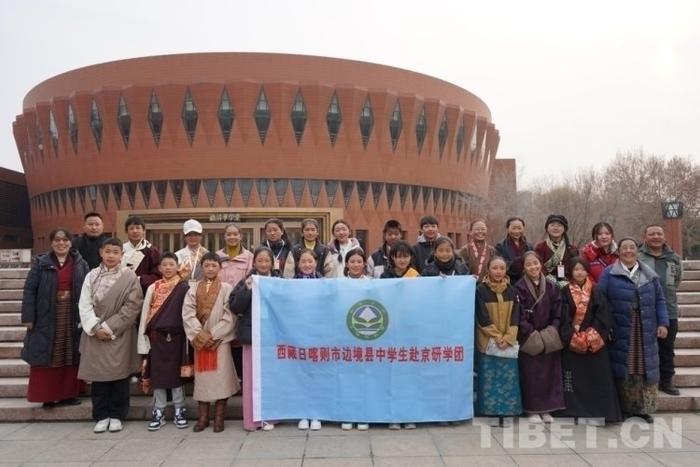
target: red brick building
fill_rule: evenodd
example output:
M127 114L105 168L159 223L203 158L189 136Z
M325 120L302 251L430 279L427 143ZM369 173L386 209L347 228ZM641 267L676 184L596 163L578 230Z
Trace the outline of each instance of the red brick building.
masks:
M385 219L396 218L405 226L408 240L414 241L420 216L429 212L441 220L441 230L462 244L468 220L481 212L489 195L489 183L500 138L487 105L472 93L447 82L415 72L369 63L311 56L247 53L205 53L137 58L94 65L60 74L39 84L28 93L12 127L28 186L35 248L46 248L48 231L59 225L78 231L85 212L95 210L105 215L106 230L122 235L124 218L132 212L146 217L150 239L166 250L181 247L181 223L192 216L204 224L210 249L219 246L221 229L231 220L241 224L248 244L259 244L262 224L267 217L281 217L295 235L302 217L316 217L322 224L323 237L328 240L330 225L336 218L346 218L370 250L381 243L381 229Z

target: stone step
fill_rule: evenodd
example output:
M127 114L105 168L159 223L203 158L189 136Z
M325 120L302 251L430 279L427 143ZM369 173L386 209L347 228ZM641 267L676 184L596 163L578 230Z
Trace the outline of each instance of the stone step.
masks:
M700 331L700 317L686 318L688 317L683 317L678 319L678 330L682 332L685 331Z
M700 280L700 270L684 270L683 273L683 280Z
M700 304L696 305L679 305L679 313L680 317L700 317Z
M696 348L679 348L675 350L675 354L674 363L676 367L700 367L700 349Z
M22 342L26 333L26 328L23 326L4 326L0 328L0 341L7 342Z
M6 290L0 289L0 301L12 300L13 301L22 300L23 290L21 289L10 290Z
M700 348L700 332L679 332L676 337L675 346L677 348Z
M0 313L0 326L19 326L21 323L21 313Z
M700 270L700 260L687 260L682 262L684 270Z
M677 294L678 298L678 304L700 304L700 292L681 292Z
M11 358L19 358L23 347L23 342L0 342L0 359Z
M48 408L42 408L42 403L31 403L20 397L0 399L0 420L7 422L54 421L92 421L92 404L89 397L81 398L81 404L77 406L67 406ZM150 419L152 407L152 396L132 396L130 400L130 407L128 420L140 421L144 423ZM242 418L242 400L240 396L234 396L228 399L226 418L231 421L226 425L238 424ZM197 403L189 397L186 401L188 419L193 420L197 418ZM173 412L172 405L165 412L167 422L172 424Z
M0 289L11 289L15 290L19 289L20 290L24 288L25 279L2 279L0 282Z
M662 412L700 411L700 388L679 388L681 393L679 396L672 396L659 391L657 398L657 411Z
M29 377L29 365L21 359L0 359L0 378L6 378Z
M696 292L700 291L700 280L683 280L680 285L678 289L679 292ZM696 272L700 272L700 271L693 271Z
M0 268L0 279L4 280L7 279L22 279L26 278L27 274L28 274L29 270L28 268L10 268L6 269Z
M6 300L4 301L0 301L0 313L16 313L21 312L22 300Z
M0 379L0 398L21 398L26 397L28 382L28 377L4 377Z
M1 375L2 370L0 370L0 398L25 397L26 395L29 379L29 366L27 366L26 375L14 376L9 375L5 376ZM144 394L141 389L140 384L133 381L130 385L130 396L143 396ZM186 383L184 386L186 396L189 397L193 394L193 383ZM4 359L0 361L4 362L9 361L24 361L15 358L11 359ZM7 366L13 366L9 362ZM8 368L7 372L13 371ZM16 363L17 367L19 367L19 363Z
M675 371L676 374L674 375L673 380L674 384L679 387L696 387L700 388L700 367L678 367Z

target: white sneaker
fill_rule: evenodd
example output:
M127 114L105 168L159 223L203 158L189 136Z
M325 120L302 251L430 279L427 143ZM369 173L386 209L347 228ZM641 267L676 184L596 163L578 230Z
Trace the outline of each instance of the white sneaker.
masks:
M342 423L341 425L341 429L347 431L352 430L353 426L353 424L351 423Z
M369 424L365 423L358 423L357 426L357 430L361 431L365 431L369 430Z
M94 433L103 433L107 430L110 423L110 418L105 419L100 420L95 424L94 429L93 428Z
M397 423L391 423L393 424L389 424L388 428L391 430L399 430L401 429L401 425Z
M545 423L552 423L554 422L554 418L548 413L541 415L542 421Z
M315 431L321 430L322 426L321 422L319 420L315 419L313 420L311 420L310 426L310 430Z
M537 424L541 424L544 422L543 421L542 417L538 414L533 414L528 417L528 423Z
M118 419L112 418L109 421L109 432L118 432L122 430L123 428L122 422Z
M274 430L275 426L276 425L266 422L262 422L262 430L265 431L270 431Z
M500 425L500 421L498 417L489 417L488 420L488 426L493 427L499 427Z
M307 419L300 419L298 423L298 429L301 430L308 430L309 428L309 420Z
M416 424L414 423L407 423L405 424L404 425L404 429L411 430L416 429Z

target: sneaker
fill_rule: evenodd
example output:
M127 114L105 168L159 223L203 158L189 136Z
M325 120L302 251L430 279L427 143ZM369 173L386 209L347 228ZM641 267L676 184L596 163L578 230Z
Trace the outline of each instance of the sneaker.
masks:
M414 423L408 423L404 424L404 429L410 430L415 429L416 429L416 424Z
M595 418L590 418L586 419L586 424L590 426L596 426L600 427L605 426L606 422L605 423L605 418L599 417Z
M533 414L528 417L528 423L537 424L541 424L544 422L543 421L542 417L538 414Z
M310 426L310 430L315 431L317 431L321 429L322 427L321 423L319 420L315 419L311 421Z
M103 433L107 430L110 423L110 418L105 419L100 420L95 424L94 429L93 428L94 433Z
M541 415L542 421L545 423L552 423L554 422L554 418L548 413L546 413Z
M123 428L122 422L118 419L114 418L110 418L109 421L109 429L108 427L109 432L118 432L122 430Z
M148 426L148 431L156 431L160 429L166 423L164 417L163 411L160 409L152 409L152 418Z
M489 417L487 422L488 426L492 427L496 427L500 426L500 421L498 417Z
M369 424L365 423L358 423L357 426L357 430L361 431L365 431L369 430Z
M266 422L262 422L262 430L265 431L270 431L274 430L275 426L274 424Z
M391 423L393 424L389 424L388 428L391 430L399 430L401 429L401 425L397 423Z
M353 424L351 423L342 423L341 425L341 429L347 431L352 430L353 426Z
M308 430L309 428L309 420L307 419L300 419L298 423L298 429L301 430Z
M176 408L175 410L174 423L177 428L183 429L188 427L187 412L185 406L180 408Z

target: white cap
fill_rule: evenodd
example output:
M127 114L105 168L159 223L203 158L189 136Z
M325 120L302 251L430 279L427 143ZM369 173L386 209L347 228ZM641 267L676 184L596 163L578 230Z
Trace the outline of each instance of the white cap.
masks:
M189 233L194 232L201 234L202 234L203 230L201 223L196 220L192 219L188 219L190 220L185 221L183 225L183 230L185 236Z

